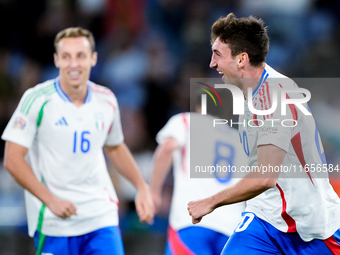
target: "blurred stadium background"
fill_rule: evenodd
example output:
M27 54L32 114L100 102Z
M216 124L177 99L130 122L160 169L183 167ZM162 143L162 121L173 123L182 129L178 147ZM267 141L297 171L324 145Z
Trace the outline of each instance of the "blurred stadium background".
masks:
M252 15L263 18L269 29L271 43L267 63L290 77L317 77L322 78L339 77L340 67L340 2L336 0L209 0L38 0L0 0L0 132L2 132L24 91L28 88L40 82L57 76L58 72L53 63L53 40L57 32L66 27L79 25L91 30L95 36L99 60L91 75L91 80L109 87L116 95L121 108L122 123L126 142L133 153L146 179L150 177L153 151L156 145L154 138L159 130L173 114L189 110L189 78L218 77L217 71L209 70L210 55L210 27L216 19L233 11L238 17ZM112 178L120 198L121 228L127 255L151 254L162 254L165 242L168 213L172 188L170 175L164 190L164 205L152 226L139 223L133 207L134 189L111 170ZM27 235L25 212L22 190L0 165L0 255L24 255L35 254L32 240ZM314 111L326 152L328 163L338 164L340 160L340 116L339 85L326 88L321 85L311 88L312 95L311 107ZM0 162L3 157L4 141L0 143Z

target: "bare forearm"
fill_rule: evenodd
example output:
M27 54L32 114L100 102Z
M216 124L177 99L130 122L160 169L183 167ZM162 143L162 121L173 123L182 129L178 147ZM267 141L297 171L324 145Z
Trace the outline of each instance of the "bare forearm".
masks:
M143 188L146 184L142 176L134 159L129 150L125 144L126 143L122 143L122 144L116 147L110 147L106 146L105 149L106 152L117 172L123 176L127 179L138 189Z
M10 173L13 177L23 188L27 190L39 199L45 204L48 204L54 197L46 187L37 179L32 170L26 161L25 162L24 155L18 153L18 149L15 144L10 144L6 143L6 151L4 159L5 159L4 164L5 167Z
M155 160L153 170L153 174L151 184L151 189L152 191L157 193L161 193L162 187L164 183L166 177L171 167L172 161L172 151L167 151L165 147L161 146L157 148L155 155Z
M143 178L137 166L137 165L125 143L123 143L115 147L105 146L105 150L112 163L117 171L126 178L137 188L138 192L135 200L136 210L139 216L141 222L148 222L153 218L154 212L154 208L149 187Z
M59 199L52 194L36 177L31 168L25 160L24 157L29 149L14 143L6 142L6 145L4 161L5 168L10 172L13 177L21 186L27 190L32 194L39 199L56 215L63 218L66 218L77 214L76 207L72 202L64 200Z
M10 171L10 172L14 178L20 185L31 193L39 199L45 204L48 204L53 198L53 196L47 188L40 182L38 180L30 168L24 169L27 167L22 167L15 171Z
M276 178L254 178L253 174L249 174L249 175L242 179L237 184L218 193L217 194L202 200L197 201L193 201L188 204L188 209L189 213L192 217L193 224L199 223L204 215L211 213L215 209L221 206L227 205L248 200L255 197L265 191L275 186Z
M257 196L267 190L272 188L272 184L267 179L254 178L248 177L244 178L232 187L231 187L220 192L209 198L212 208L215 209L221 206L227 205L244 201L251 199Z
M188 209L189 213L192 217L192 222L195 224L201 221L202 217L210 213L215 209L221 206L235 203L248 200L255 197L269 189L274 188L279 177L280 172L274 172L258 173L254 172L248 174L235 185L220 192L215 195L205 199L197 201L193 201L188 204ZM259 146L258 153L258 164L265 165L280 166L282 163L286 154L285 151L273 145L266 145L262 146Z
M224 205L235 203L248 200L255 197L260 194L269 189L275 187L279 174L275 172L267 172L265 173L250 173L233 187L229 189L223 191L217 194L212 197L214 208ZM269 165L276 166L280 166L282 163L286 154L285 151L273 145L258 146L258 164L266 166Z

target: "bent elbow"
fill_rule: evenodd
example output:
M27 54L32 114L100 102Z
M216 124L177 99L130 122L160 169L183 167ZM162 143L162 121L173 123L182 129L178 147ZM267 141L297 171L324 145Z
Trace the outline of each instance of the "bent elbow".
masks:
M277 178L266 178L265 180L264 178L261 184L261 185L265 190L270 189L275 187L277 182Z
M25 161L25 158L24 158L28 151L28 149L20 145L10 142L6 142L4 158L4 163L3 161L4 168L10 172L13 176L13 173L17 171L17 169L20 169Z
M5 157L4 160L3 164L4 168L10 172L11 172L11 171L13 168L13 160L11 158L7 157Z

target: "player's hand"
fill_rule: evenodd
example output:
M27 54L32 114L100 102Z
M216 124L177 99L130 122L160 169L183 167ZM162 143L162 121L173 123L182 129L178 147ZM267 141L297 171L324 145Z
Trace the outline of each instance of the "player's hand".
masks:
M47 204L48 208L57 216L63 218L67 218L71 216L72 215L77 215L76 209L77 210L76 206L71 202L66 200L62 200L57 198L54 198L51 202Z
M138 215L141 222L147 222L151 224L154 216L155 209L150 190L149 186L147 184L138 190L138 191L137 195L135 199L136 210Z
M192 223L195 224L199 223L202 220L203 216L204 216L210 213L214 210L210 204L209 202L209 198L201 200L197 201L192 201L188 203L188 207L187 207L189 214L192 218Z
M160 193L156 192L150 192L152 193L152 197L155 209L155 213L156 213L160 210L162 203L162 198Z

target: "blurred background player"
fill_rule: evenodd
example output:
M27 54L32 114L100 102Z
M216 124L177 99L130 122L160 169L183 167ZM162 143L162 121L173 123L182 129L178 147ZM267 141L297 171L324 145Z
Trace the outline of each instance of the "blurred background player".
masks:
M199 223L203 216L211 212L218 207L247 200L247 205L242 220L229 240L222 253L227 255L246 254L340 254L340 200L330 185L327 172L321 175L311 167L334 168L327 164L319 134L312 115L308 115L301 110L301 106L308 108L306 103L297 108L293 103L286 107L286 115L281 114L280 109L269 115L253 115L245 102L245 109L244 114L240 116L239 123L255 119L253 123L275 122L269 130L265 126L261 128L261 124L249 125L239 125L239 130L250 167L271 167L280 169L281 165L287 168L294 167L303 170L294 172L284 171L252 172L235 185L209 198L189 203L188 209L194 223ZM292 99L300 99L305 96L293 90L298 88L294 81L276 71L264 62L269 49L269 39L266 28L262 20L252 17L238 18L231 12L228 16L218 19L213 25L211 30L212 52L210 67L222 74L226 84L231 81L237 81L237 86L242 90L245 100L250 96L254 99L252 103L257 110L271 109L273 100L273 89L280 92L288 91L286 97ZM297 125L280 125L284 119L295 120ZM247 94L248 88L252 89L252 96Z
M34 237L37 254L71 255L78 254L125 254L118 225L118 200L106 168L103 149L117 171L131 181L138 190L136 201L136 208L141 221L149 221L153 216L153 205L149 187L143 179L129 150L125 144L121 126L119 109L116 98L110 90L89 81L90 71L97 61L94 39L92 33L80 27L71 27L59 32L55 38L55 64L59 69L59 75L56 79L47 81L26 91L1 137L6 141L4 165L20 185L26 189L25 193L29 232L30 236Z
M240 219L245 205L244 203L240 203L217 210L216 214L210 215L206 218L197 226L193 226L190 218L187 212L187 205L189 201L200 199L210 196L236 183L240 179L232 179L232 173L219 173L214 176L217 178L190 178L190 125L194 121L200 125L191 128L209 127L199 131L209 138L205 141L204 145L212 148L205 156L205 161L207 166L214 165L214 161L217 156L214 149L219 143L218 151L225 149L224 153L228 154L229 161L223 163L232 164L238 168L247 161L246 156L240 143L237 130L231 128L227 125L214 128L212 124L214 117L211 115L201 115L201 96L196 103L196 113L192 112L186 112L174 115L158 133L156 139L159 145L156 150L155 155L154 170L152 178L151 187L153 198L157 209L161 207L162 199L161 194L164 181L173 163L174 186L169 218L168 238L165 253L167 255L181 255L188 254L207 255L220 254L224 246ZM219 108L214 105L211 99L208 102L207 113L217 115Z

